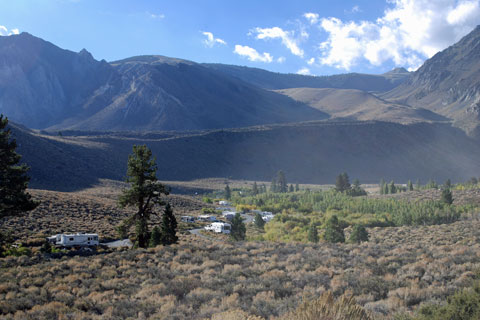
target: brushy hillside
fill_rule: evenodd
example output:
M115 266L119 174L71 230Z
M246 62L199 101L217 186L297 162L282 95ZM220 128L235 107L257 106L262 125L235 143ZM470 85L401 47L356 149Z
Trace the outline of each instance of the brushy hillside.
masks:
M400 313L412 313L426 303L442 303L459 289L470 286L480 266L480 221L473 215L455 223L440 225L367 228L371 239L361 244L246 242L235 243L201 238L188 234L181 234L179 244L166 247L112 251L100 251L98 255L55 258L44 256L33 247L33 256L0 258L0 317L7 319L46 319L66 317L74 318L109 319L136 318L147 319L246 319L249 315L265 319L288 318L289 312L302 312L302 302L311 309L323 305L330 291L340 304L360 314L364 312L375 319L385 319ZM30 240L45 232L45 225L53 233L67 227L85 227L100 232L103 228L102 238L113 234L113 226L122 219L127 212L115 210L115 200L119 190L108 186L74 193L59 193L31 190L35 197L44 201L37 211L18 218L7 218L0 222L18 234L27 234L20 240L27 245L40 245ZM175 213L199 214L202 203L188 196L172 196ZM352 296L362 308L344 302Z
M291 244L252 242L246 243L226 243L205 240L192 236L184 237L178 245L144 250L138 249L95 256L46 260L37 256L5 258L1 260L0 313L4 319L28 319L51 318L68 315L79 318L91 318L204 319L225 311L239 309L247 313L267 318L284 314L292 310L304 299L313 299L329 289L337 296L346 293L353 294L359 304L379 318L399 312L413 310L426 301L443 301L457 289L469 286L480 264L480 223L476 221L463 221L448 225L421 227L376 228L370 230L371 241L359 245L345 244Z

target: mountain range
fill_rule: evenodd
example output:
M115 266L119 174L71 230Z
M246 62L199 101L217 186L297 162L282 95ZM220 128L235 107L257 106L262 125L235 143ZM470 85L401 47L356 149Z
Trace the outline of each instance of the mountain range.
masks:
M157 156L162 178L172 180L211 177L229 177L268 181L277 170L284 170L294 182L331 183L337 173L345 171L368 182L376 182L382 177L404 181L408 179L451 178L456 180L478 175L480 167L476 160L480 154L480 92L479 70L480 44L480 28L478 27L456 44L435 55L414 73L400 68L381 75L349 74L320 77L276 73L254 68L217 64L201 64L180 59L161 56L139 56L111 62L97 61L84 49L77 53L65 50L27 33L0 38L0 112L8 116L24 160L31 166L33 186L66 190L87 186L100 178L123 179L126 160L133 144L148 144ZM73 177L67 182L57 178L59 174Z

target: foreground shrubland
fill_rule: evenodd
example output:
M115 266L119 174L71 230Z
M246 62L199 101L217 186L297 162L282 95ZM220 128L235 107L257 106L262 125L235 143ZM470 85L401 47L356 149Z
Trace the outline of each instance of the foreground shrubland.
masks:
M116 319L122 318L173 319L245 319L241 315L250 315L269 319L288 315L303 302L318 298L329 290L336 298L344 294L354 297L359 305L377 319L399 313L409 313L423 305L442 303L459 289L470 286L480 264L480 222L471 220L436 226L369 228L370 241L362 244L318 244L251 242L226 243L201 239L195 236L182 236L179 244L166 247L161 246L151 249L135 249L87 257L64 257L60 259L49 259L40 255L4 258L0 260L0 313L2 318L11 319L67 318Z

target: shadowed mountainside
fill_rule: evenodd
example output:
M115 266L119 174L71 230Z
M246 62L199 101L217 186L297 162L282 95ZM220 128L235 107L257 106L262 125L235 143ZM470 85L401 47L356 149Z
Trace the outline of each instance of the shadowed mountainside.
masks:
M159 169L158 173L161 180L188 180L211 177L231 177L235 179L243 179L269 181L278 170L284 170L290 182L311 183L333 183L337 174L344 171L366 183L377 183L382 177L400 182L418 178L423 181L432 178L442 181L446 179L463 180L479 173L480 165L477 160L480 155L480 147L462 131L445 124L420 123L409 125L381 122L314 122L292 125L277 125L236 129L208 131L170 135L163 133L136 134L128 133L81 135L69 136L67 131L63 137L41 135L12 125L24 161L31 166L32 186L46 189L72 190L89 186L99 178L121 180L125 176L127 159L133 144L147 144L156 156Z

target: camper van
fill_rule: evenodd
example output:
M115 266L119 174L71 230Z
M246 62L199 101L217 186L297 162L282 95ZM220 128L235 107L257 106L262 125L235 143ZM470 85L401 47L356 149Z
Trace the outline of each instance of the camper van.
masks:
M47 241L56 246L66 247L85 246L95 246L99 245L99 241L98 234L74 233L76 234L58 234L47 238Z
M219 222L215 222L205 227L205 230L210 231L214 231L212 232L219 233L230 234L231 230L231 225L227 223Z

